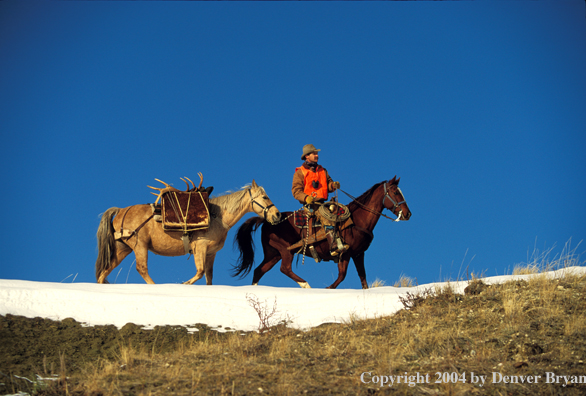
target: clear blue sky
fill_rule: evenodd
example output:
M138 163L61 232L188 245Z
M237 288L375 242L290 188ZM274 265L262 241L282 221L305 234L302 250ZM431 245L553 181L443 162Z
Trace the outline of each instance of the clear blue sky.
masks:
M397 175L414 217L407 222L380 221L365 261L369 283L378 278L392 285L403 273L421 284L461 276L466 270L493 275L509 274L515 264L528 261L535 248L558 254L569 239L574 247L586 237L586 16L584 0L566 1L382 2L0 2L0 111L3 226L0 232L0 278L40 281L95 282L96 232L100 213L113 206L122 207L154 201L148 187L158 178L183 188L182 175L196 180L199 171L218 194L239 188L255 179L283 212L300 208L289 189L304 144L312 143L321 150L320 161L347 192L356 197L376 183ZM192 258L150 256L151 277L158 283L181 283L196 274ZM216 260L214 284L249 285L252 275L240 281L228 275L238 255L232 248L234 227ZM337 277L334 262L316 264L309 258L294 269L314 287L326 287ZM130 256L109 276L112 283L143 283ZM260 283L269 286L298 286L275 267ZM341 288L361 287L352 263Z

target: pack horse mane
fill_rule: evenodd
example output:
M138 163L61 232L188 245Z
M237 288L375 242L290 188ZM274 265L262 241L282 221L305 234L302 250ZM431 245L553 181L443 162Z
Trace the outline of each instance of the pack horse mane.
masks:
M125 208L111 207L103 213L97 232L98 252L95 269L97 283L108 283L107 277L131 252L135 253L137 270L147 284L155 284L148 272L148 250L163 256L180 256L192 252L197 273L184 284L192 284L206 275L206 284L212 285L214 259L217 252L223 247L229 230L247 213L253 212L270 223L278 222L281 215L266 193L263 187L257 185L255 181L237 191L209 199L209 207L206 202L211 188L202 189L203 176L199 174L201 180L198 188L190 179L193 188L183 179L187 185L188 191L182 192L157 179L164 184L165 188L149 187L158 191L156 203L160 200L164 201L171 194L188 194L188 200L193 199L208 210L208 215L203 217L203 223L192 229L187 227L187 217L181 208L177 209L178 200L171 202L172 212L179 213L179 226L164 228L164 223L155 221L154 205L147 204L130 206Z

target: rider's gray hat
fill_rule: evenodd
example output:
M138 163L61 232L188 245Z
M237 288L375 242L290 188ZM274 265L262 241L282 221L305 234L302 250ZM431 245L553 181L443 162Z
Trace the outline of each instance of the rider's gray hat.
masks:
M304 160L306 155L310 154L310 153L322 151L320 149L314 148L316 147L312 144L308 144L303 147L303 153L301 157L302 160Z

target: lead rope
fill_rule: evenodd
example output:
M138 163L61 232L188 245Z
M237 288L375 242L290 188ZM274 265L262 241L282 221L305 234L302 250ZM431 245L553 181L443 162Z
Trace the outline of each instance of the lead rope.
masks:
M287 220L292 216L293 216L296 211L293 212L288 216L284 218L283 218L277 222L273 223L269 223L274 226L275 226Z
M309 217L309 212L306 212L306 219L307 229L305 241L302 256L303 254L302 265L304 265L304 263L306 255L306 251L308 244L309 235L310 225L309 221L310 215Z

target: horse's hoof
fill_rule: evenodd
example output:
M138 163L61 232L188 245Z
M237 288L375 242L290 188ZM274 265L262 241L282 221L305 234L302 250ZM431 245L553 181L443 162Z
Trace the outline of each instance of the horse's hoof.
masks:
M299 282L297 283L301 286L299 287L305 288L311 289L309 288L311 288L309 284L306 282Z

